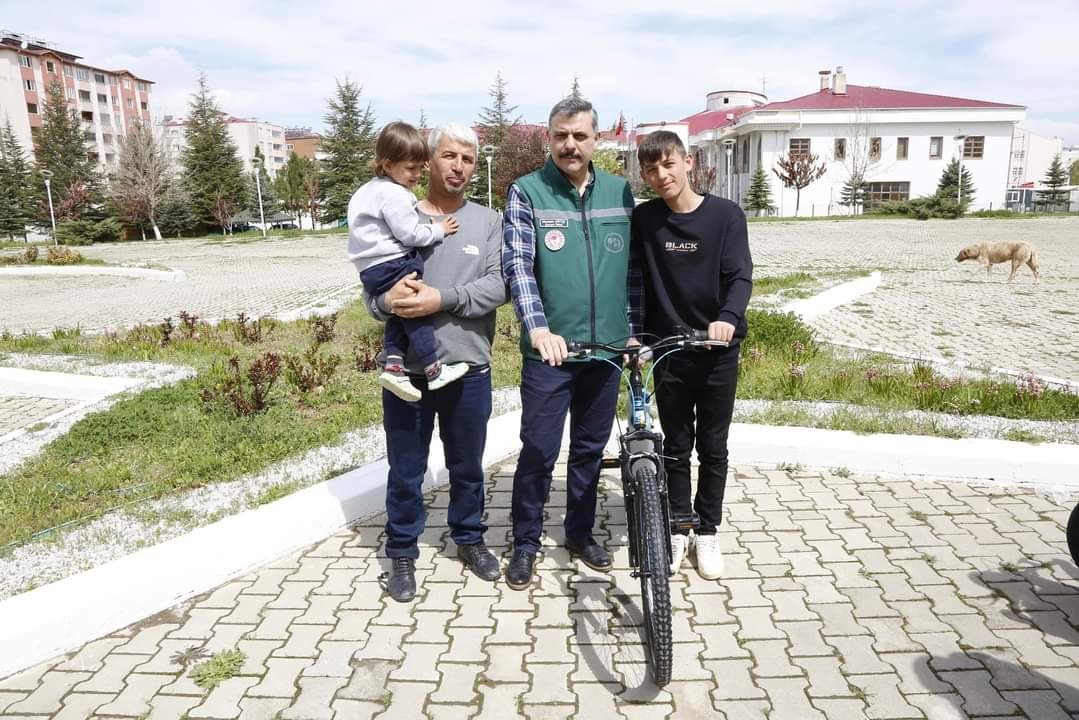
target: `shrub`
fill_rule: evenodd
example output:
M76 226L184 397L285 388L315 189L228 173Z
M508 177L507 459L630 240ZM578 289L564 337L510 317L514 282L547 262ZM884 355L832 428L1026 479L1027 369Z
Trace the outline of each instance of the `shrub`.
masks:
M330 353L323 356L319 356L320 345L316 340L302 356L288 355L284 359L286 380L304 394L323 388L333 376L342 359L339 355Z
M815 331L793 313L781 313L749 309L747 313L748 333L745 344L751 348L759 348L764 351L775 351L793 357L796 352L799 358L810 357L816 354L819 349L815 339Z
M231 327L234 337L239 341L246 344L257 344L263 339L264 331L267 335L275 328L275 323L272 319L256 318L258 319L249 318L242 312L237 315L236 320L226 323Z
M98 221L88 219L68 220L57 226L56 234L58 242L65 245L87 245L97 242L110 242L118 239L122 229L118 219L111 217Z
M269 406L269 393L280 374L281 366L280 358L276 353L267 352L254 360L245 372L241 369L238 357L234 356L230 357L225 367L215 363L209 374L208 382L200 391L199 395L205 410L210 411L220 408L225 408L237 416L250 416L264 412Z
M30 264L36 263L40 252L36 246L31 246L26 248L23 254L23 262Z
M50 265L71 265L80 263L83 259L82 254L75 250L66 247L54 246L49 246L46 252L46 263Z
M382 344L381 339L373 338L369 336L362 336L357 338L357 342L353 351L355 368L360 372L371 372L378 368L378 359L382 349Z
M1026 215L1007 209L997 209L993 210L983 209L971 213L972 216L986 218L1014 218L1023 217Z
M309 318L308 323L313 333L314 341L316 345L332 341L335 337L335 327L338 317L338 313L333 313L326 316L320 316L316 315Z

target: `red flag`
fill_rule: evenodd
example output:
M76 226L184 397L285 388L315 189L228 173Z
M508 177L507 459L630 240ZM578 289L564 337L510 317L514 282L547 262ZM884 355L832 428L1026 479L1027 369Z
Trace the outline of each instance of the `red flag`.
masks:
M622 134L624 127L624 118L621 111L617 122L613 129L614 134L617 136Z

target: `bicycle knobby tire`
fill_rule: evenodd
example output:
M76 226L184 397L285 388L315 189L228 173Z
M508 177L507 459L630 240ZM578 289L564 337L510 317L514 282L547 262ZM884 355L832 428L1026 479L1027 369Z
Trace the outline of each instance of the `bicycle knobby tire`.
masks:
M1079 504L1077 504L1071 513L1067 527L1067 542L1070 553L1075 564L1079 567Z
M666 546L669 529L665 522L656 472L649 464L643 463L635 471L637 486L637 503L639 515L640 549L640 573L645 636L647 643L648 664L655 684L661 688L670 682L673 660L671 607L669 581L669 564L667 558Z

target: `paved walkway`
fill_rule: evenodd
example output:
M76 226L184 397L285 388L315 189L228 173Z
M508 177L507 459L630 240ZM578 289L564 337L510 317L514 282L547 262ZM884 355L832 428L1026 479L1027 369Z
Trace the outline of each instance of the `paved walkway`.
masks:
M1062 528L1075 497L1051 499L1028 490L963 485L738 467L728 490L728 519L721 533L728 569L722 582L704 582L689 567L672 582L676 643L674 681L661 691L649 682L640 635L639 584L628 574L624 515L617 480L604 476L597 537L613 552L617 569L605 575L576 564L562 548L557 509L564 504L564 474L551 492L554 515L534 588L522 593L463 574L443 527L448 492L436 491L418 565L421 589L415 604L397 604L382 593L376 580L387 564L380 554L383 515L373 516L317 545L53 661L0 681L0 718L17 718L398 718L712 718L777 720L1002 717L1058 720L1079 719L1079 573L1067 557ZM247 655L238 674L207 693L185 675L200 656L234 647ZM500 553L506 552L512 460L494 470L488 505L489 543Z

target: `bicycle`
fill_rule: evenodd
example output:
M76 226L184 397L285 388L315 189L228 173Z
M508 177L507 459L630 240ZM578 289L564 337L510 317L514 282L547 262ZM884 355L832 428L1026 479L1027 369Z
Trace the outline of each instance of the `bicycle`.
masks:
M1068 548L1074 563L1079 567L1079 503L1077 503L1071 512L1067 526L1066 533Z
M629 539L629 558L633 576L640 579L648 666L655 684L661 688L670 682L673 658L671 604L669 583L671 559L671 534L698 528L696 513L672 517L668 501L662 450L662 435L652 429L651 396L647 388L653 369L669 354L682 350L728 346L727 342L708 340L705 332L693 331L663 338L651 344L627 347L598 343L568 341L567 345L571 356L615 363L605 358L590 356L594 350L626 356L629 373L627 383L628 417L624 431L619 429L619 457L602 459L602 468L620 468ZM642 372L641 363L651 355L655 359L647 372Z

